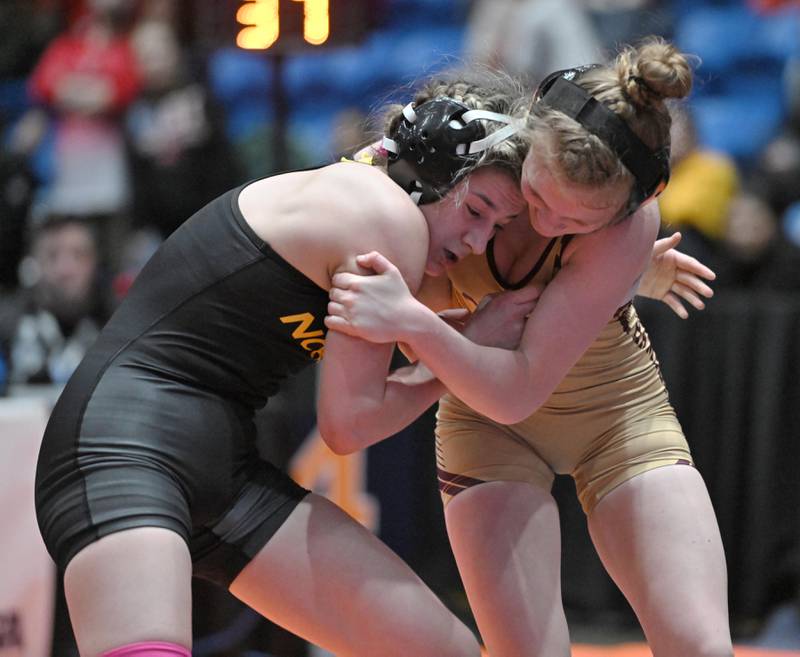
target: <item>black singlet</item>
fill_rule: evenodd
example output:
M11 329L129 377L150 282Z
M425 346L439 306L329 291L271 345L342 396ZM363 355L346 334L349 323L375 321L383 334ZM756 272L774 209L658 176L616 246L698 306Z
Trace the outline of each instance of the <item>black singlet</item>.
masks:
M167 239L141 272L130 291L64 389L48 424L39 458L36 486L37 514L46 545L62 569L79 550L101 536L129 527L154 525L173 529L184 537L192 550L196 572L226 585L275 531L306 492L256 454L253 412L277 391L282 380L324 355L326 293L256 236L238 209L238 196L243 186L226 193L200 210Z

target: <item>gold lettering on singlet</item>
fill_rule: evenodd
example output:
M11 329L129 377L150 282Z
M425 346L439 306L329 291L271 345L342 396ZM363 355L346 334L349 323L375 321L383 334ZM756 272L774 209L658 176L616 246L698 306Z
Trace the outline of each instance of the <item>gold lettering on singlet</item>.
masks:
M324 350L325 342L323 330L308 331L315 319L314 315L308 312L280 317L280 321L285 324L299 324L294 329L292 333L292 337L299 342L300 346L305 350L309 352L310 357L314 360L321 360L324 355Z

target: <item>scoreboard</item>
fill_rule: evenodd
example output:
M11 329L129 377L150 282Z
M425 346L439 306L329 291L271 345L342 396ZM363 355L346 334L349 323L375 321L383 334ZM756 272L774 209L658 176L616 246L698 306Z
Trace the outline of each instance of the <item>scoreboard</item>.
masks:
M286 53L314 49L324 46L334 46L359 41L375 22L379 2L375 0L240 0L234 4L230 18L234 25L236 46L244 49Z

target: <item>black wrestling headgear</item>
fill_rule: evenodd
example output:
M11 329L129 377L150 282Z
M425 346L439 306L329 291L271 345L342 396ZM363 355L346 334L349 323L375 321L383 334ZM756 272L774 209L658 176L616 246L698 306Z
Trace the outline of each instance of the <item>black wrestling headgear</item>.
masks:
M626 214L630 215L645 203L659 195L667 185L670 175L670 150L669 145L656 151L651 150L629 127L624 120L574 82L585 72L601 66L593 65L557 71L547 76L539 86L534 96L534 102L541 102L573 119L608 145L634 177L634 186L629 199Z
M471 109L457 100L442 96L425 102L416 107L411 102L402 110L403 115L392 138L384 137L382 144L388 153L388 172L393 181L409 193L416 203L421 204L433 202L444 196L478 162L481 152L505 140L518 131L520 126L512 116L487 111ZM487 136L485 127L481 124L480 119L508 124Z

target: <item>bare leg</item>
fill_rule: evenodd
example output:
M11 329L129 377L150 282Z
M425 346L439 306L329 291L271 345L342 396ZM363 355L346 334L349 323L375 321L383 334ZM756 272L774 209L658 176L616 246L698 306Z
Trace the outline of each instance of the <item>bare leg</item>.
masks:
M607 570L630 602L641 623L655 657L728 657L733 655L728 616L726 563L715 515L702 478L696 469L681 464L648 471L626 482L607 495L598 505L589 518L589 529L596 548Z
M408 657L479 657L479 647L475 637L438 599L413 572L410 568L374 536L337 507L323 498L312 494L305 498L275 535L232 583L230 590L235 596L276 623L341 657Z
M68 564L65 575L65 592L71 619L81 657L95 657L116 647L142 641L165 641L191 648L191 560L187 546L178 534L163 528L147 527L127 530L106 536L82 550Z
M551 495L545 490L521 482L490 482L473 487L458 494L446 507L446 518L449 537L475 618L491 657L563 657L570 655L569 636L561 599L560 568L560 531L557 507Z

